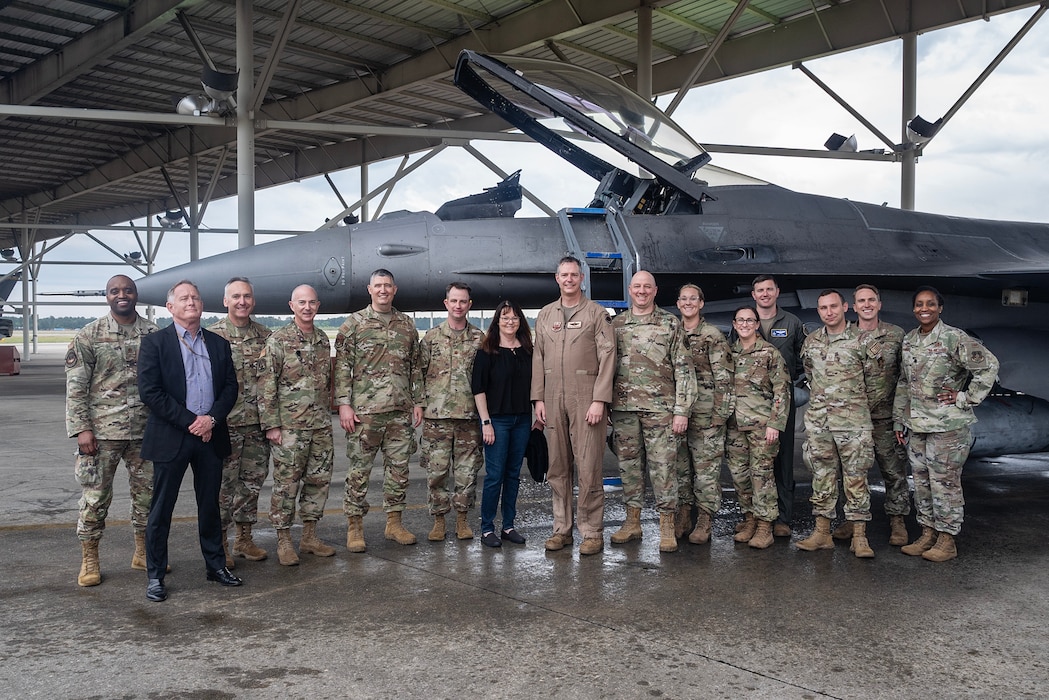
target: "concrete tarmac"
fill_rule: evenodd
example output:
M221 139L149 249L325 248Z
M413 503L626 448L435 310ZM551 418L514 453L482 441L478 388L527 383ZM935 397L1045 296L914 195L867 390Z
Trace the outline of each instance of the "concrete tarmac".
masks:
M305 555L297 568L276 563L275 534L263 512L255 539L271 553L265 562L236 561L245 586L229 590L204 580L189 477L180 498L172 531L168 601L157 604L145 599L146 574L129 569L133 549L125 471L121 470L101 551L103 584L87 589L75 585L81 552L75 534L79 488L72 474L74 442L64 436L63 348L46 348L22 364L21 376L0 376L0 698L798 698L1049 698L1049 454L970 461L965 470L966 520L956 560L937 565L890 548L881 491L874 493L874 519L868 530L876 559L857 560L842 543L832 551L802 552L782 538L765 552L734 544L730 535L738 517L731 489L716 522L713 544L658 553L658 515L648 506L643 513L644 539L622 547L607 542L625 515L617 492L607 494L605 552L581 558L576 549L548 553L542 548L552 523L548 488L523 477L517 526L529 542L488 550L475 540L429 543L424 474L413 461L405 522L421 541L408 548L383 539L380 506L364 519L368 551L348 554L340 498L347 465L338 429L335 476L319 535L338 550L331 559ZM807 475L799 457L795 541L812 529ZM373 473L370 501L381 502L380 466ZM259 504L268 510L268 487ZM920 532L911 515L911 536Z

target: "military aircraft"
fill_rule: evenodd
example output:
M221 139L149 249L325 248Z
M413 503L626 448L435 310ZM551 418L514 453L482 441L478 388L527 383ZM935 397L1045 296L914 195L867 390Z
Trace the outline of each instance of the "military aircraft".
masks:
M875 283L883 292L884 316L906 328L914 327L909 298L916 285L934 284L947 296L944 320L980 336L1002 361L1001 384L1029 395L1008 391L983 405L975 455L1049 450L1049 403L1029 396L1049 396L1049 373L1035 371L1042 348L1049 347L1049 291L1049 225L964 219L799 193L769 184L712 185L695 175L711 159L701 146L650 102L603 76L566 64L518 57L501 59L464 50L456 63L455 84L479 103L599 182L593 199L583 207L562 209L555 218L513 218L521 200L517 174L491 190L446 204L436 212L392 212L375 221L334 228L219 255L151 275L138 282L141 300L162 304L167 288L182 278L195 280L209 310L221 310L222 285L231 275L246 275L255 282L258 313L287 313L291 288L304 282L316 287L325 313L342 313L366 306L368 275L377 268L390 269L398 279L397 307L406 311L439 308L447 282L460 279L471 284L476 308L493 308L498 299L511 297L527 308L541 306L557 294L551 277L558 260L568 252L584 261L588 294L612 307L625 305L627 282L634 271L645 268L657 277L660 304L671 306L678 286L690 280L704 287L709 318L750 300L750 282L756 274L773 273L785 293L779 303L813 322L818 291L835 287L849 294L858 282ZM562 123L570 133L553 129Z

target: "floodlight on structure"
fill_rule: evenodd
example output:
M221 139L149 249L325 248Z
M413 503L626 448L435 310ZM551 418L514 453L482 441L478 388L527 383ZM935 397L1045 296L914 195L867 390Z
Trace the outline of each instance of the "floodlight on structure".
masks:
M833 132L824 145L829 151L846 152L856 152L858 149L858 144L855 135L851 135L848 137Z
M202 71L201 82L206 94L214 100L219 101L228 101L235 109L235 102L232 98L232 94L236 91L239 78L239 71L232 73L221 72L205 66Z
M140 263L142 258L142 253L139 251L130 251L124 255L125 260L131 263L136 264Z
M169 211L162 215L157 215L156 219L161 228L168 229L180 229L183 225L183 213L180 211Z
M173 102L177 113L189 116L209 115L214 116L225 116L233 114L236 110L236 101L233 95L237 88L239 77L239 72L229 73L216 70L206 65L202 70L201 79L201 84L205 94L194 94L183 97L173 97Z
M199 116L208 112L211 101L206 95L190 95L183 97L173 97L173 101L175 105L176 112L181 115L188 116Z
M934 122L929 122L920 116L916 116L907 123L907 133L910 140L915 143L925 143L932 139L938 132L941 126L943 121L942 117Z
M4 261L9 262L16 262L18 261L13 248L8 248L6 249L0 250L0 257L2 257Z

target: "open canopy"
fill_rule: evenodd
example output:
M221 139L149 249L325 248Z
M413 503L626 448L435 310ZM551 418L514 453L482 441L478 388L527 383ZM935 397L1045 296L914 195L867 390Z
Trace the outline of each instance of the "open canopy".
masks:
M544 124L540 120L558 119L569 129L613 149L663 184L698 203L706 197L702 185L691 178L692 173L711 160L709 154L662 111L635 93L613 81L589 70L566 64L538 59L512 58L513 68L500 58L463 50L456 65L455 84L476 100L558 155L598 180L602 180L618 169L578 144L553 131L551 121Z

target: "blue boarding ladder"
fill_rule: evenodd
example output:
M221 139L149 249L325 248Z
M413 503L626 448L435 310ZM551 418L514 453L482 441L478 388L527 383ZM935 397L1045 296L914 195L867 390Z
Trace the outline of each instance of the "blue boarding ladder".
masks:
M591 267L604 271L618 271L622 279L621 299L593 300L607 308L624 309L629 307L629 286L631 278L640 268L640 258L621 213L615 208L589 207L585 208L562 208L557 214L567 246L568 252L582 262L583 290L587 297L592 299ZM572 222L574 218L599 218L603 218L614 250L608 251L587 251L582 248L575 233Z

